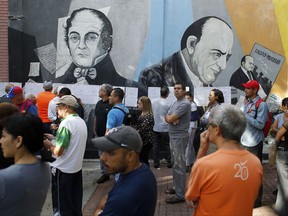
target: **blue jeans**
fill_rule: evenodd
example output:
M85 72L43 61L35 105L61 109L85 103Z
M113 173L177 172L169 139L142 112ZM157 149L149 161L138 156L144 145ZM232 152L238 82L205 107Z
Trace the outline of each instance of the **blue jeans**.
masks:
M277 197L275 205L275 210L278 216L287 216L288 214L288 205L287 207L288 199L288 151L278 150L277 153L277 169L279 185L278 190Z
M173 168L173 182L175 190L176 196L176 197L180 199L184 199L185 198L186 178L186 169L185 156L185 152L187 145L189 136L185 136L187 137L175 138L171 138L170 136L170 145L171 153Z
M52 177L52 199L53 211L54 215L69 216L82 216L82 204L83 192L83 188L82 169L76 173L62 173L58 168L51 167Z

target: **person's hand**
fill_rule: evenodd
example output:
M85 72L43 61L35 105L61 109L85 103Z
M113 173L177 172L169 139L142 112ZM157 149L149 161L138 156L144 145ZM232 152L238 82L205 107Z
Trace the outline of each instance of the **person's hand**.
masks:
M206 155L209 147L209 132L210 131L206 130L200 134L200 145L196 159L198 159Z
M44 133L44 137L49 140L52 140L56 138L51 134L47 133Z
M50 125L50 129L53 130L57 130L59 126L58 124L51 123L53 124Z
M174 121L173 124L174 125L176 125L180 123L180 120L178 119Z
M189 207L194 208L196 207L196 202L194 202L191 200L186 200L186 204L187 203Z
M209 132L210 131L206 130L200 134L200 144L202 147L209 146L209 141L210 143L209 138Z
M51 141L47 139L46 138L43 142L44 146L46 149L50 149L51 145Z

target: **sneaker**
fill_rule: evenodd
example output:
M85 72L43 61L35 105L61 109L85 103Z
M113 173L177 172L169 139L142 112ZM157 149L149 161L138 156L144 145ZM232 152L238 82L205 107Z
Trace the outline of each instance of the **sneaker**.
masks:
M181 199L176 197L177 196L173 196L171 197L166 199L165 202L168 204L174 204L181 203L185 202L185 199Z
M154 162L154 168L159 168L160 165L159 162Z
M109 180L110 178L111 177L107 174L103 174L96 182L99 184L101 184Z

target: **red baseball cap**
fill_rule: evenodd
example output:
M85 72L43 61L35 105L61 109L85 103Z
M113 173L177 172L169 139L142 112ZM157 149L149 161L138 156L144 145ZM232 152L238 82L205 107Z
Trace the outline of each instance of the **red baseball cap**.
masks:
M17 86L12 86L9 90L6 96L6 97L11 99L12 98L13 98L18 95L23 93L23 89L21 87Z
M247 82L243 84L242 85L246 88L251 88L259 90L260 86L258 82L255 80L251 80Z

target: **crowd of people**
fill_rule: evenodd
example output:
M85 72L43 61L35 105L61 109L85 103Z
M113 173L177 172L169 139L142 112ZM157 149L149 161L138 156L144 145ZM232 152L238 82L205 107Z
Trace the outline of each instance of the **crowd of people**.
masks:
M259 98L258 93L260 86L257 81L251 80L243 84L246 99L241 109L233 105L228 105L221 90L215 88L210 91L208 98L209 102L202 115L190 92L186 92L186 85L177 81L174 86L175 102L170 105L167 100L169 89L166 85L160 88L160 97L152 100L146 96L140 96L137 104L139 112L137 119L128 126L124 125L129 109L122 103L125 93L121 88L114 88L108 84L102 84L99 89L100 100L96 103L93 125L94 138L90 140L99 153L102 176L97 180L98 184L106 183L113 174L115 183L109 193L103 197L96 209L95 215L154 215L157 199L157 184L149 163L150 158L153 162L153 168L159 168L165 158L167 168L172 168L173 178L173 187L165 189L165 193L170 195L165 201L168 205L186 202L195 209L195 215L233 215L235 211L242 215L252 215L253 208L261 206L263 191L263 180L262 155L264 136L263 129L268 118L268 105L263 101L256 105ZM53 215L82 215L83 182L82 169L88 134L87 126L83 118L83 105L80 99L71 94L70 88L63 86L54 89L51 80L43 83L44 92L38 93L36 103L25 97L22 87L7 84L5 99L0 104L1 153L0 182L0 207L2 215L40 215L50 183L51 185ZM284 112L276 116L272 130L279 147L286 151L287 117L287 97L282 102ZM49 161L42 153L50 156ZM17 182L18 177L22 179L21 183Z

